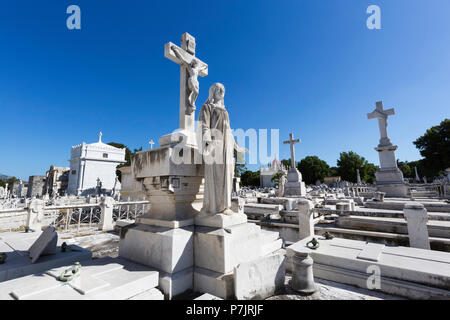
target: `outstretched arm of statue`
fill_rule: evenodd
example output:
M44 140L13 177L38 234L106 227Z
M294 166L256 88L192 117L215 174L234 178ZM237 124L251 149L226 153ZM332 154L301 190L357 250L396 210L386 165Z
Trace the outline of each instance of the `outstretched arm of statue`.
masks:
M242 153L249 153L249 150L245 148L241 148L235 141L234 146L234 148L237 152Z
M179 48L175 46L172 46L171 48L174 53L177 57L183 64L188 65L188 63L184 58L179 51Z

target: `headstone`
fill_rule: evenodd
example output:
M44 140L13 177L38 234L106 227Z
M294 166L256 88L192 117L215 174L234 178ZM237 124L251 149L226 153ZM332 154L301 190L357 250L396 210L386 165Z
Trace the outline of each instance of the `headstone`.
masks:
M418 203L410 203L405 205L403 212L404 216L407 221L408 231L410 246L416 248L426 249L430 250L430 244L427 224L428 218L427 210L422 204Z
M285 257L284 250L279 251L267 257L257 259L253 261L241 263L234 268L235 286L235 296L237 300L249 300L256 299L261 300L274 295L281 291L284 286L285 276Z
M299 230L299 239L303 239L310 236L314 236L314 230L313 213L312 209L314 208L312 201L308 200L303 200L303 199L298 201L297 207L298 207Z
M50 226L45 229L37 240L33 244L28 250L30 258L32 263L34 263L38 260L40 256L55 254L56 252L56 248L58 237L56 230L53 226Z

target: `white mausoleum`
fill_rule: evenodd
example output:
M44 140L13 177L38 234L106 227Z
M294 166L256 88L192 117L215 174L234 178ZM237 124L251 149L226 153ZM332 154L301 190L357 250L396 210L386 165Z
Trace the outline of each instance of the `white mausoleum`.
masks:
M98 191L99 181L101 184L102 193L108 193L113 189L116 181L116 167L120 164L125 162L125 149L117 148L106 144L101 141L102 133L100 132L98 142L90 144L83 143L72 147L71 152L69 178L67 194L72 195L83 195L94 194Z
M262 166L260 169L260 181L261 187L274 187L275 183L271 180L274 175L279 172L283 170L286 170L280 161L276 158L272 161L272 163L266 167Z

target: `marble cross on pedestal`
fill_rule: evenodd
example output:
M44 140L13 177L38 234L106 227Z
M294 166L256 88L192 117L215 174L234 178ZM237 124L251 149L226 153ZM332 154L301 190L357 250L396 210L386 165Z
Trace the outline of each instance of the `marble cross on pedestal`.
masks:
M208 65L195 57L195 49L196 45L194 37L188 33L184 33L181 38L181 48L170 42L165 45L165 57L180 65L180 129L195 132L195 101L198 95L199 87L197 76L204 77L208 75Z
M379 127L380 133L380 141L386 140L388 143L387 128L387 120L388 116L396 114L393 108L392 109L384 110L382 101L378 101L380 102L376 102L376 109L371 113L367 114L368 119L373 119L377 118L378 120Z
M291 132L289 135L290 138L289 141L285 141L282 143L286 144L290 144L291 158L291 167L294 168L295 168L295 150L294 146L296 143L300 143L301 140L299 139L295 139L294 141L293 135Z

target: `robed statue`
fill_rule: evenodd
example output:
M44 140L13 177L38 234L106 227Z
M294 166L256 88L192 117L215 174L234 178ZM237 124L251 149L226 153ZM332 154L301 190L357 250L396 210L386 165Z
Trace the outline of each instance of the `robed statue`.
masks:
M214 83L209 90L209 97L201 109L199 116L199 130L202 136L203 157L205 166L204 196L202 213L207 215L220 214L232 215L234 213L231 209L231 198L235 164L234 159L234 149L238 152L247 152L249 151L238 146L231 131L229 116L224 103L225 87L219 83Z

